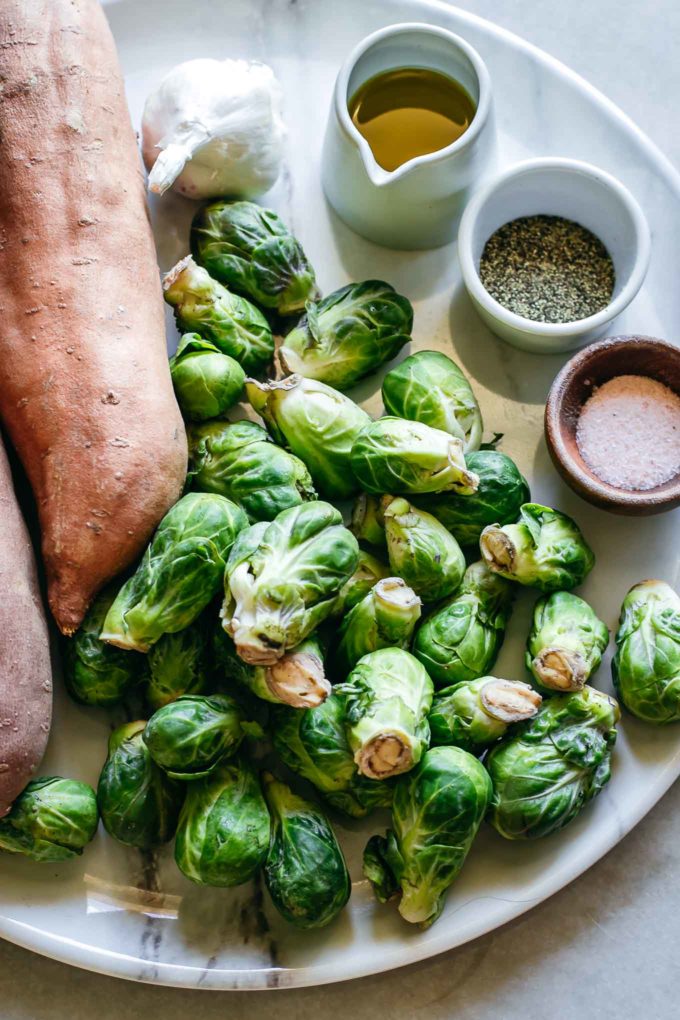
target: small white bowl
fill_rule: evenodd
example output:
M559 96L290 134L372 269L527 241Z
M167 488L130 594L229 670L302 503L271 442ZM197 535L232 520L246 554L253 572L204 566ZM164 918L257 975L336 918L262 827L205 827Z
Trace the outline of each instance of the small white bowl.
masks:
M639 291L648 269L650 254L650 231L642 210L628 190L615 178L599 168L577 160L547 157L525 161L513 166L480 188L468 204L461 221L458 238L458 251L465 286L479 314L493 332L517 348L534 352L555 353L573 350L602 336L612 320L624 310ZM564 323L545 323L531 320L510 311L493 298L484 287L479 276L480 259L486 243L499 227L517 218L539 214L554 215L575 221L595 234L606 246L614 262L615 286L611 302L598 313L583 319Z

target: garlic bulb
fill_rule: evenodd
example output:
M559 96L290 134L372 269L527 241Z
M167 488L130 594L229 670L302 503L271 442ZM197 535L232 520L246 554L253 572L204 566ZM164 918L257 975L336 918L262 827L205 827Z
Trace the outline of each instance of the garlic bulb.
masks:
M222 196L255 197L271 187L279 175L285 131L282 119L282 90L270 67L262 63L233 60L194 59L175 66L147 98L142 119L142 148L144 161L149 173L149 190L162 194L171 187L187 197L201 199Z

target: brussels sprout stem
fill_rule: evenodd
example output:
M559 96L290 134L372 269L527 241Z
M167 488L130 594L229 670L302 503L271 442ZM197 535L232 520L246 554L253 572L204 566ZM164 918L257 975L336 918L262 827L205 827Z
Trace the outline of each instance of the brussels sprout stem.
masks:
M493 679L484 685L481 691L481 700L485 712L493 718L506 723L513 723L522 721L534 716L541 704L542 700L541 695L528 684L507 681L502 679Z
M259 413L265 408L267 396L271 391L278 390L287 391L296 388L302 381L303 377L299 374L289 374L285 379L271 381L264 383L251 377L246 378L247 395L250 402L256 412Z
M460 469L460 478L455 487L455 491L463 495L468 494L474 494L477 490L479 486L479 476L472 471ZM455 437L451 437L448 447L448 462L453 467L459 467L462 461L464 465L463 446L463 442Z
M485 528L480 538L480 550L485 561L490 569L511 570L514 564L516 552L516 547L507 535L500 529L494 526Z
M325 676L323 664L319 657L309 652L293 650L266 670L266 685L276 700L295 708L305 709L319 707L331 692L331 686Z
M360 772L371 779L380 780L408 771L412 767L413 759L411 747L405 742L401 734L394 732L383 732L376 735L355 753L355 761Z
M184 272L189 269L194 267L195 263L191 255L187 255L176 263L163 277L162 283L163 291L166 292L173 287Z
M275 641L261 633L256 633L255 620L257 615L252 593L254 583L248 562L244 562L236 567L230 578L231 595L241 601L241 617L232 616L225 629L233 638L238 654L243 661L250 665L261 666L272 666L284 655L284 646L283 635L280 641ZM225 619L223 606L221 617Z
M553 647L549 647L542 650L532 661L532 669L545 687L557 691L577 691L582 690L588 678L589 673L588 666L582 655L577 651Z
M421 605L421 600L409 586L399 577L388 577L378 581L374 587L375 597L386 606L394 610L410 610L417 605Z
M429 890L418 888L413 888L407 885L403 890L398 907L399 913L404 920L413 924L417 924L423 929L429 928L439 915L439 910L437 904Z
M152 646L149 642L134 638L126 623L121 604L116 600L106 616L101 630L99 634L99 640L115 647L128 651L147 653Z
M283 645L278 643L267 646L266 639L262 638L256 641L252 641L243 638L244 632L250 639L251 631L245 626L241 626L238 620L234 618L229 633L232 633L238 654L243 661L249 665L260 666L274 666L283 655Z

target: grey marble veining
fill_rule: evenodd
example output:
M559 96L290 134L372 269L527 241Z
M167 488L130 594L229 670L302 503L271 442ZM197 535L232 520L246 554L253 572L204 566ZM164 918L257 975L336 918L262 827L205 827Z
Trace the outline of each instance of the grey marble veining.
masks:
M628 837L575 883L514 922L453 952L403 970L336 986L272 993L216 994L199 997L196 992L136 985L77 971L0 942L0 1017L4 1020L126 1019L143 1015L174 1020L200 1010L206 1020L224 1016L257 1017L275 1009L280 1017L353 1015L357 1020L387 1012L397 1020L423 1015L436 1019L456 1016L464 1020L556 1018L669 1018L677 1016L677 944L680 937L680 891L675 877L680 859L680 785L673 789ZM459 5L507 26L563 59L617 101L679 163L680 142L673 134L680 80L673 40L680 33L680 12L671 0L655 0L643 10L605 0L595 5L582 0L521 3L517 0L489 0ZM143 957L153 963L158 957L158 928L164 910L177 911L182 929L203 944L207 975L219 952L220 939L237 929L243 940L244 957L276 964L275 940L257 912L258 890L246 889L241 900L229 900L231 915L223 911L221 894L200 890L186 914L170 895L157 900L157 915L147 910ZM498 345L499 371L484 374L484 384L517 402L513 410L536 426L547 382L553 370L547 363L540 379L526 377L521 354ZM295 52L296 33L272 41L264 5L253 5L252 32L263 52L280 43L279 57L289 75L295 74L294 58L314 59L313 51ZM532 97L550 149L550 118L542 103L540 83L530 77L523 86ZM299 217L285 176L279 187L279 208ZM111 867L122 879L141 864L124 856ZM623 820L626 806L610 788L602 797ZM475 364L474 323L470 319L472 337L463 354ZM533 462L543 456L540 447L520 451ZM394 259L395 274L408 273L404 260ZM223 927L216 932L211 922L219 911ZM101 891L97 901L104 917L106 897ZM168 0L164 16L171 16L175 0ZM103 733L95 729L90 740L102 742ZM128 950L123 929L118 951ZM636 525L625 533L635 545ZM148 873L146 885L153 887L157 879ZM312 0L319 7L331 0ZM311 0L297 0L301 8Z

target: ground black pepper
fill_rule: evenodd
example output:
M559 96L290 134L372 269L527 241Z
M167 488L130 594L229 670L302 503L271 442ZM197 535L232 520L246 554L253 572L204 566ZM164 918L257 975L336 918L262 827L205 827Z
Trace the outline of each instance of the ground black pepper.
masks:
M614 288L615 274L612 258L603 243L591 232L576 222L558 216L536 215L514 219L501 227L487 240L480 262L480 278L487 292L507 309L528 319L548 323L560 323L580 320L598 312L610 302Z

